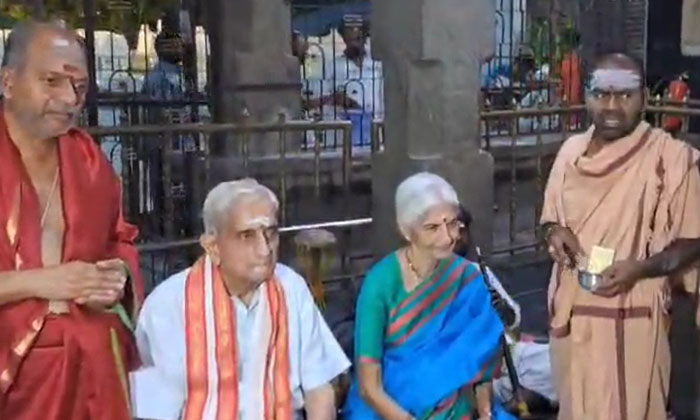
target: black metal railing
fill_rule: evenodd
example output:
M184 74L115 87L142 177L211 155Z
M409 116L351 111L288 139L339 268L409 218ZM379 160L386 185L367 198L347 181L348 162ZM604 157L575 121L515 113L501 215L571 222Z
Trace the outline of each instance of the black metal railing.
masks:
M341 202L349 199L352 171L367 161L369 154L354 153L348 141L339 149L323 150L318 143L312 150L301 150L300 145L300 134L309 131L316 132L336 130L342 139L350 137L351 123L344 121L321 122L289 121L282 116L276 123L209 124L201 123L90 128L90 132L101 145L123 182L124 200L127 218L138 225L147 240L168 240L196 234L200 228L199 209L207 191L219 180L251 176L270 186L280 198L282 220L307 221L313 216L306 203L310 198L316 202L335 201L337 207L349 209Z

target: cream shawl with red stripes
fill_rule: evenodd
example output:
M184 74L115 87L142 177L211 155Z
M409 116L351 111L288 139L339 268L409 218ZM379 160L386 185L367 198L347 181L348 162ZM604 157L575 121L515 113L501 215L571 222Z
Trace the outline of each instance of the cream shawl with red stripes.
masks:
M254 363L260 374L255 379L260 391L255 401L240 401L238 387L239 357L236 340L236 322L232 299L228 294L218 269L207 256L196 262L189 274L186 283L185 319L186 323L187 396L183 419L188 420L214 419L219 420L237 420L241 403L246 405L246 412L251 414L250 418L269 420L291 420L293 411L289 378L288 321L284 292L278 280L273 278L261 285L262 297L259 308L265 315L261 324L265 331L259 335L263 341L257 347L268 351L255 352L247 363Z

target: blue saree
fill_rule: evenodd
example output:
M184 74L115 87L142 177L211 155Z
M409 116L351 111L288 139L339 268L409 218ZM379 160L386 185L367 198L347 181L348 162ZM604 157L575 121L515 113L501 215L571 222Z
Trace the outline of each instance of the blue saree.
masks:
M491 305L490 297L477 265L455 255L442 261L431 276L409 293L404 290L396 254L391 254L374 266L367 275L358 299L356 329L356 358L358 363L381 363L384 390L395 402L417 419L471 419L474 408L468 392L470 387L490 380L500 365L501 357L499 342L503 329L501 322ZM351 387L343 412L345 418L352 420L371 420L380 418L360 397L356 378ZM509 420L514 418L495 405L492 410L493 419Z

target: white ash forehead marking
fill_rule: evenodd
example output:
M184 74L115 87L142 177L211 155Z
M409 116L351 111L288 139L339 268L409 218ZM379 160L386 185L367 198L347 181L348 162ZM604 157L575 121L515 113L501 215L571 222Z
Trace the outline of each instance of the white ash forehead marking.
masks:
M641 87L641 77L637 71L626 69L597 69L592 74L590 82L590 88L593 90L633 90Z
M57 47L67 47L70 45L70 41L68 39L60 37L57 37L52 40L53 45Z
M244 225L244 229L249 229L268 228L274 225L275 223L273 219L267 216L258 216L247 221Z

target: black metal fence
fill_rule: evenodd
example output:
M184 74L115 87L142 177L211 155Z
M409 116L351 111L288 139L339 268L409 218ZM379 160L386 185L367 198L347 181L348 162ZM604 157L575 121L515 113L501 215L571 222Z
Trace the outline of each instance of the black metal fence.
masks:
M293 241L293 236L301 232L316 229L324 229L332 233L340 240L331 259L337 260L338 267L329 267L333 277L325 279L327 284L335 278L339 280L347 280L364 273L367 263L371 262L371 253L352 251L352 242L365 234L372 222L372 218L360 218L309 224L284 226L280 230L281 237L280 254L280 259L289 264L300 266ZM147 291L151 290L167 277L192 265L203 252L196 238L178 240L144 243L137 245L141 259L141 269Z
M125 204L128 218L140 226L143 237L149 240L172 239L191 236L199 232L199 209L207 191L219 180L253 176L266 183L276 191L280 198L282 223L289 219L298 222L309 221L310 212L305 205L309 198L319 201L327 198L324 194L347 197L350 192L350 184L353 171L368 160L368 153L353 152L349 142L341 149L323 150L318 143L312 150L301 150L299 134L307 132L337 131L342 140L350 135L351 123L342 121L320 122L286 121L282 115L277 123L205 124L176 124L93 128L89 131L101 144L102 148L123 180ZM218 157L212 153L212 142L225 142L233 154ZM303 197L307 191L311 197Z
M373 121L384 119L383 66L372 57L372 25L381 23L369 22L371 2L348 0L330 4L292 4L292 26L298 37L306 41L308 49L294 50L300 59L302 89L300 99L304 106L304 118L310 121L348 120L352 122L351 140L355 148L370 147ZM142 24L140 31L127 37L114 32L95 31L95 67L98 91L97 104L98 125L105 127L131 125L198 122L210 122L208 103L208 66L210 50L206 30L198 26L191 36L195 53L186 67L197 73L186 75L183 66L159 62L155 47L155 40L160 28ZM562 25L534 15L525 0L496 0L494 39L496 43L495 54L481 69L483 109L491 110L536 108L543 105L576 104L581 97L580 62L576 57L577 32L572 23ZM359 15L365 19L366 53L361 60L348 59L343 35L339 30L343 17L349 14ZM301 145L310 148L320 141L322 149L342 148L337 132L326 132L318 138L306 132ZM525 119L519 123L522 132L535 132L534 121ZM558 118L541 120L549 132L558 130ZM152 86L168 86L160 91ZM490 125L489 130L505 130ZM2 34L4 41L7 35L6 29Z
M482 107L486 110L521 109L533 109L544 106L575 105L582 103L583 93L582 72L583 64L577 52L579 37L573 19L560 18L561 22L555 23L546 18L537 18L527 11L527 0L496 0L495 50L494 54L481 68ZM383 90L383 76L381 63L371 59L372 31L369 25L366 48L370 57L365 57L360 67L345 56L343 36L331 22L340 20L341 11L355 13L369 17L369 4L361 3L335 5L295 7L293 24L309 45L302 68L305 104L313 104L306 108L306 117L314 120L345 119L353 122L353 146L367 147L371 145L373 121L382 120L384 115ZM556 132L561 122L557 115L539 119L524 117L518 122L518 132L534 134L538 130ZM334 97L339 94L350 97L355 107L337 106L323 102L323 98ZM511 127L485 126L486 136L507 133ZM337 147L337 142L332 137L324 142L324 147Z
M197 84L188 86L182 67L165 69L160 76L176 87L174 95L151 95L143 90L143 80L148 78L157 62L154 47L155 32L144 26L139 34L137 54L124 37L112 32L97 33L95 64L97 73L99 126L91 129L123 180L128 218L139 225L146 243L144 251L161 255L153 261L170 266L170 258L161 256L165 251L152 243L195 237L199 228L199 207L218 170L228 176L252 175L274 188L282 202L282 220L289 226L338 219L367 218L371 203L348 207L345 197L371 196L368 191L351 191L354 185L368 180L371 153L381 152L383 141L383 76L381 63L371 59L372 39L371 23L367 28L366 55L359 64L347 58L343 37L338 28L343 16L351 12L369 18L369 2L349 2L338 5L292 6L292 26L309 45L300 59L302 86L299 99L305 104L305 121L282 121L270 124L210 124L207 91L209 48L206 33L201 27L195 32ZM583 64L578 54L578 32L574 24L535 16L525 0L496 0L495 55L482 66L482 146L496 158L495 247L498 252L512 253L536 248L535 233L547 171L562 141L571 133L581 131L588 126L583 105ZM657 125L663 124L663 113L680 112L686 129L688 117L699 115L696 102L676 104L655 103L648 109L649 119ZM308 191L314 203L329 201L328 197L340 197L332 210L323 206L322 214L303 204ZM226 141L234 151L227 160L211 154L212 141ZM179 245L175 248L186 249L192 244Z
M115 164L117 156L123 158L121 169L129 218L141 227L145 242L142 246L145 269L155 281L187 263L197 254L196 238L200 224L199 211L204 194L212 184L212 174L216 173L217 157L210 154L208 145L218 133L231 134L240 149L239 158L224 161L230 177L253 176L270 186L280 197L283 226L300 226L330 223L328 227L338 227L343 235L339 250L344 267L358 260L369 261L372 256L365 240L371 212L371 191L356 188L361 185L371 188L370 153L359 153L347 142L341 154L323 150L317 144L313 152L295 151L290 142L292 132L338 129L347 137L351 131L351 122L328 122L281 121L275 124L259 125L175 125L167 127L146 126L100 129L93 129L93 134L112 149L110 156ZM486 111L481 114L483 126L498 121L511 129L507 135L484 137L482 146L493 155L496 163L494 214L496 221L493 237L494 255L510 255L538 250L537 229L547 177L555 156L564 139L588 127L584 106L541 107L537 109ZM678 116L684 124L678 135L691 141L686 130L688 118L700 115L700 108L685 104L652 103L646 109L646 119L656 126L662 126L668 116ZM562 124L557 132L547 131L543 125L532 134L518 133L518 121L523 118L539 120L555 117L577 120L577 126L571 130L569 124ZM267 140L255 135L261 133L274 133L272 142L279 151L261 156L250 154L251 144ZM148 142L162 146L154 149L159 161L144 151ZM375 137L372 153L382 153L381 142ZM376 121L373 128L376 137L384 131L381 122ZM158 175L152 176L149 166L160 163ZM182 147L189 141L199 142L192 148ZM299 192L305 189L308 195Z
M558 107L542 107L530 110L507 110L482 112L482 124L499 124L505 127L510 127L508 134L495 137L484 137L482 146L493 154L496 164L495 183L496 187L494 208L496 221L493 239L495 252L513 254L538 248L537 231L547 178L555 157L562 143L573 134L581 132L589 127L589 120L583 105ZM687 132L690 118L700 116L700 107L692 103L668 103L653 101L646 108L645 119L655 127L665 127L669 117L678 117L681 121L681 126L676 135L697 147L699 138ZM539 122L545 119L554 117L576 122L575 125L561 124L556 132L546 130L544 125L539 124L534 133L523 134L518 131L518 123L524 118L531 118Z

